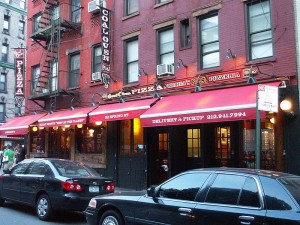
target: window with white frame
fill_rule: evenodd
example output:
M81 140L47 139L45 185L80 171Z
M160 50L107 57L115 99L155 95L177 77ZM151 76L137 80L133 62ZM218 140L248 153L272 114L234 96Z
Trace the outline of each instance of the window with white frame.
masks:
M39 78L40 76L40 65L37 65L33 66L31 70L32 72L32 92L33 92L37 91Z
M92 67L92 73L99 72L101 71L102 55L102 49L101 45L97 45L93 46L93 59L92 64L93 62Z
M138 48L139 44L138 43L138 39L133 39L129 41L126 41L126 50L125 48L126 54L126 78L125 82L126 84L136 82L138 81L138 67L139 53Z
M72 22L78 23L81 22L81 5L80 0L72 0L71 13L71 18Z
M138 12L139 9L138 0L125 0L125 16L131 15L132 14L136 12Z
M25 22L20 20L19 23L19 37L24 38L25 28Z
M248 16L249 26L248 30L249 34L249 59L252 60L264 58L273 56L273 39L271 19L271 15L270 2L269 0L263 1L258 1L247 6L248 12Z
M20 7L21 9L25 9L26 7L26 1L24 0L20 0Z
M8 61L8 53L9 45L6 43L2 43L1 59L1 61L6 62Z
M53 59L55 60L52 60L50 64L51 64L51 91L56 91L58 88L58 65L57 60Z
M0 77L0 92L6 92L7 90L7 74L5 72L1 72Z
M0 121L5 121L5 104L4 103L0 103Z
M79 87L80 69L80 55L81 54L78 53L70 55L69 75L68 80L68 84L69 88L74 88Z
M4 15L3 31L4 34L9 34L9 30L10 16L8 15Z
M39 14L35 15L34 14L33 24L34 22L33 27L33 32L35 32L39 30L40 28L41 15Z
M168 28L164 29L158 31L158 40L159 54L158 63L161 64L174 64L174 32L173 27Z
M200 27L199 32L200 30L200 46L201 44L200 51L200 65L201 69L204 69L216 67L220 66L220 62L219 41L219 34L218 15L217 15L206 18L204 18L200 19L200 24L199 22Z

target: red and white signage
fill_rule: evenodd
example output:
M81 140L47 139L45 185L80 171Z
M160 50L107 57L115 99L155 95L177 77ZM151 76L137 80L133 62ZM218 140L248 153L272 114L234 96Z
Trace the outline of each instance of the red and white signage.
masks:
M23 48L15 48L14 54L15 62L15 78L16 82L15 95L15 103L18 108L22 107L22 104L25 98L25 92L24 94L25 88L24 82L25 72L25 49Z

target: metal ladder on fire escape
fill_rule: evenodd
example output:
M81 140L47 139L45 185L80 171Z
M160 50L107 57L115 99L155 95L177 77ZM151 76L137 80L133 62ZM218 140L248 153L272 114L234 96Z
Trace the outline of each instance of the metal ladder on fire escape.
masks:
M54 111L56 108L56 101L58 94L58 68L61 37L64 29L60 25L59 10L59 6L58 1L54 1L44 0L45 4L44 9L41 15L41 19L39 24L39 28L43 30L44 29L47 34L46 44L44 47L46 51L43 53L40 75L37 82L37 89L41 94L45 93L50 95L49 105L50 107L50 111Z

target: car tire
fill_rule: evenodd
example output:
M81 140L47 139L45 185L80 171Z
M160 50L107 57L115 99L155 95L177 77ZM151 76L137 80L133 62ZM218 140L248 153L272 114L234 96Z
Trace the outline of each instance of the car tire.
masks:
M36 203L36 213L39 219L44 221L49 220L52 216L53 212L49 198L47 195L44 194L39 197L37 202Z
M117 211L113 210L109 210L105 212L104 212L99 222L99 225L124 225L124 222L122 217Z

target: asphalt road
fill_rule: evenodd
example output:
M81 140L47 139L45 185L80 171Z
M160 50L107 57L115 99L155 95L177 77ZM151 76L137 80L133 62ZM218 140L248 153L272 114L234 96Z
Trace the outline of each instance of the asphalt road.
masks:
M85 218L83 213L76 213L62 212L57 214L53 219L53 220L45 222L38 219L36 215L35 216L35 211L34 209L27 206L21 206L15 203L14 204L10 202L6 202L4 207L0 207L0 224L3 225L69 225L87 225Z

